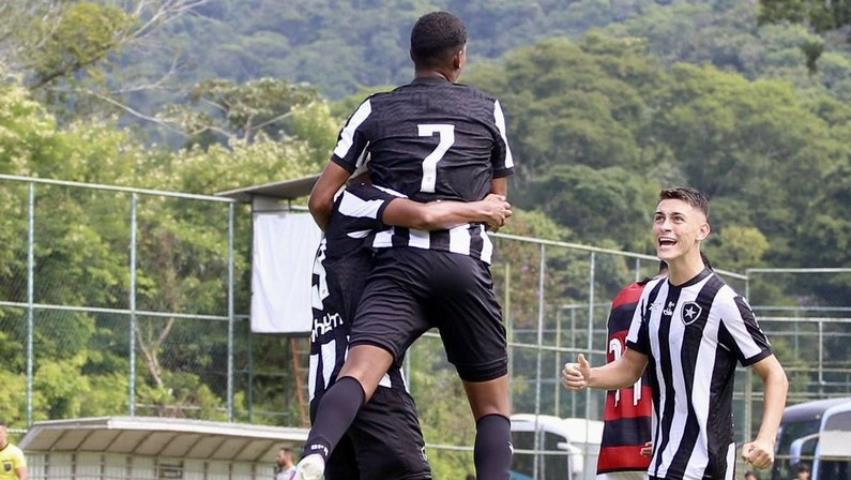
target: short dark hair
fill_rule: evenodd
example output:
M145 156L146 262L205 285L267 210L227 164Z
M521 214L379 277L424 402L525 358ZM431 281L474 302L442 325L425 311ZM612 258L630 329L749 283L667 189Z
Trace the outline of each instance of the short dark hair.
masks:
M689 187L676 187L674 188L661 190L659 196L659 200L674 199L683 201L696 208L702 211L707 218L708 221L709 217L709 198L703 193L696 189Z
M411 55L416 67L437 67L445 65L459 49L467 43L467 34L463 22L457 17L447 12L439 11L426 14L418 19L411 32Z
M810 472L810 469L808 464L804 463L800 463L796 468L796 473L809 472Z

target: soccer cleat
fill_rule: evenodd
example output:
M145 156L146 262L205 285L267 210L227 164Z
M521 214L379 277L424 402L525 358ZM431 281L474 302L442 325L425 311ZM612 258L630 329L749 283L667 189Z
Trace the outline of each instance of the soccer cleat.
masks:
M320 480L323 475L325 467L325 462L320 454L309 454L302 459L298 464L296 468L296 475L294 480Z

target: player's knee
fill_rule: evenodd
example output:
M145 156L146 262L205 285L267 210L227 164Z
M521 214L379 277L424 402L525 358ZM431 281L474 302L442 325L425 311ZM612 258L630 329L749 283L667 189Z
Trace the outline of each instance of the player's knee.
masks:
M372 382L369 376L361 372L355 371L350 372L348 371L342 370L338 376L338 380L344 378L351 378L358 382L363 390L365 402L370 400L377 388L378 382Z
M510 408L507 402L493 401L491 402L480 402L476 405L472 406L474 416L477 421L480 419L490 415L495 415L508 418L510 415Z

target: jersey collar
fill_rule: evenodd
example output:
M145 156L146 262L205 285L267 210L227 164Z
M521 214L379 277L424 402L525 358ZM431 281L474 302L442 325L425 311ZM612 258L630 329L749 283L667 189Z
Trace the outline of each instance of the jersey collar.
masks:
M411 84L414 85L439 85L452 84L446 78L438 76L423 76L419 77L415 77Z
M706 266L701 272L691 279L682 284L678 285L673 285L670 281L669 277L667 281L670 287L680 289L686 288L695 284L701 281L714 272Z

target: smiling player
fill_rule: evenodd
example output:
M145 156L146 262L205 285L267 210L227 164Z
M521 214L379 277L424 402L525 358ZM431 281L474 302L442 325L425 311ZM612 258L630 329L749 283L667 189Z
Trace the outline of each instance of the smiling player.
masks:
M761 331L747 302L705 265L699 248L710 232L708 199L700 192L689 188L662 190L653 219L653 231L658 257L669 266L669 277L651 281L644 289L626 339L627 349L621 358L603 367L592 368L580 353L577 363L566 364L561 379L567 388L578 390L585 388L619 389L634 384L652 359L658 384L653 403L657 419L653 436L654 453L648 472L650 479L691 480L734 478L735 466L732 415L732 396L736 363L751 367L765 383L764 409L761 427L755 440L743 446L742 457L757 468L768 468L774 460L774 443L785 404L788 382L781 366L773 354L765 334Z

